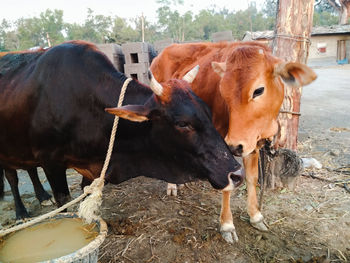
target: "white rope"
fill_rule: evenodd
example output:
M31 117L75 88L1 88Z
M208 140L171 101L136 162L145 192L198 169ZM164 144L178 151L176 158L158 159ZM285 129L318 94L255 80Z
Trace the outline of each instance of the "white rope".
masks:
M80 205L78 212L78 216L84 219L87 223L91 223L92 221L101 218L98 214L102 201L102 190L104 186L104 180L105 176L110 160L112 154L115 137L116 132L118 127L119 120L119 116L115 116L111 134L107 153L104 164L99 178L96 178L93 182L91 186L93 189L92 194L83 201ZM117 107L121 107L123 102L127 86L132 79L128 77L125 81L121 90Z
M20 230L38 223L46 219L54 216L71 206L79 202L83 199L88 195L92 194L81 203L78 214L80 218L81 217L89 223L93 220L98 219L97 212L102 202L102 190L104 186L104 180L106 171L108 167L113 149L114 142L119 120L119 116L115 116L109 144L108 149L103 168L101 172L100 177L95 179L90 186L86 186L83 193L79 196L73 200L58 208L50 212L32 219L22 224L6 229L0 230L0 237L4 236L15 231ZM127 86L132 79L128 77L125 81L121 90L118 102L118 107L121 107L123 102ZM91 212L86 210L91 209Z

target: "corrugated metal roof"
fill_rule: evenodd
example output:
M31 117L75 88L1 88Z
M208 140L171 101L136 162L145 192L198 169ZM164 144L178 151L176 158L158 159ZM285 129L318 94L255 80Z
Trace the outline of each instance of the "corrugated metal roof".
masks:
M342 34L346 34L346 33L350 34L350 25L331 25L333 26L321 27L313 27L312 30L311 35L325 35ZM270 30L266 31L259 31L253 32L247 31L244 36L243 40L254 40L269 39L273 39L274 37L274 31Z
M336 34L340 34L349 33L350 35L350 25L331 25L333 26L321 27L314 27L313 26L311 35L321 35Z
M274 35L274 31L270 30L272 31L259 31L253 32L247 31L244 36L243 39L244 40L251 40L268 39L273 39Z

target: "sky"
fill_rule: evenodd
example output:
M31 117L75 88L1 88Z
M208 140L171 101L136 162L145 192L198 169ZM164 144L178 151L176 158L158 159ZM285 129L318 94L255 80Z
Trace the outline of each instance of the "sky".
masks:
M58 9L63 10L65 22L74 23L83 23L87 15L87 9L90 8L93 10L95 15L100 14L106 16L118 16L124 18L133 18L139 16L143 13L147 20L153 22L157 20L156 10L160 5L156 3L156 0L99 0L95 1L89 0L0 0L0 20L5 19L12 22L21 17L27 18L41 15L39 14L47 9ZM212 7L214 3L218 10L219 9L225 8L231 11L243 10L247 8L248 2L252 2L252 0L184 0L184 4L179 10L180 13L190 10L195 14L200 10ZM265 0L255 0L256 1L258 9Z

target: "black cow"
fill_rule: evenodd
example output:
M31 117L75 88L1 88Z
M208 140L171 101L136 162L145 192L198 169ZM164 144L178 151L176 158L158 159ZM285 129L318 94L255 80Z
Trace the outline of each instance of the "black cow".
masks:
M16 215L16 219L18 220L27 218L29 215L21 199L18 187L18 178L17 171L13 169L8 168L4 169L0 166L0 200L4 195L4 174L9 184L14 200ZM39 179L36 167L27 170L33 185L35 194L40 203L44 205L49 204L45 201L49 201L51 199L51 195L46 192L41 183Z
M44 169L58 205L64 204L70 198L65 173L67 168L74 168L89 180L98 177L104 160L114 116L105 112L105 107L110 112L121 117L110 165L107 171L106 181L117 184L136 176L145 176L161 179L171 183L182 183L196 179L208 179L212 186L218 189L230 188L242 182L239 164L232 156L227 146L212 124L210 111L204 102L191 91L189 83L184 80L173 80L159 84L152 77L151 88L134 81L128 85L123 107L115 108L121 89L126 77L115 69L108 59L91 44L79 40L62 44L44 51L16 54L8 54L0 59L0 127L7 127L0 130L0 166L13 169L40 166ZM187 78L190 83L193 79Z

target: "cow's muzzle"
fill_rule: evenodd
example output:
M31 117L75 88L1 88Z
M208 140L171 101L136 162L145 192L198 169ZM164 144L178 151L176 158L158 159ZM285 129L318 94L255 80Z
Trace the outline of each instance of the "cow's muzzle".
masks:
M235 188L242 184L243 181L245 176L245 172L243 168L241 168L234 172L230 172L228 175L228 177L229 185L224 188L223 191L231 191Z
M229 148L233 155L240 157L242 157L243 150L243 146L242 144L238 144L240 145L234 146L230 145Z

